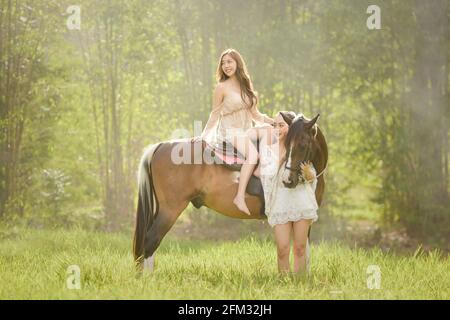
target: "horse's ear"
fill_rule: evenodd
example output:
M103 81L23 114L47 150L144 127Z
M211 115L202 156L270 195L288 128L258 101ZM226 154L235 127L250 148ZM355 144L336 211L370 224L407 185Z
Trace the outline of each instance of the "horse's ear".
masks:
M317 114L313 119L309 121L306 125L309 129L313 128L320 116L320 114Z
M294 112L292 112L280 111L280 114L283 118L285 122L290 126L293 121L293 120L296 116Z

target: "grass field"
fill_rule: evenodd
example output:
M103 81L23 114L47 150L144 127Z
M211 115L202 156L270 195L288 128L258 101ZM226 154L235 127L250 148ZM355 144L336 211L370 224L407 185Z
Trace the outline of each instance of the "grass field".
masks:
M450 299L450 258L436 251L425 253L417 251L415 255L398 256L375 249L370 250L350 248L342 244L321 243L312 245L311 275L302 279L278 276L276 268L276 252L272 240L258 240L251 238L235 241L216 242L212 241L180 240L167 236L156 255L155 273L137 279L134 273L131 250L131 234L112 234L77 230L67 231L59 230L55 231L25 229L0 237L0 299ZM380 289L367 289L368 265L377 265L381 272ZM68 289L66 283L70 275L67 271L70 265L77 265L80 269L81 289Z

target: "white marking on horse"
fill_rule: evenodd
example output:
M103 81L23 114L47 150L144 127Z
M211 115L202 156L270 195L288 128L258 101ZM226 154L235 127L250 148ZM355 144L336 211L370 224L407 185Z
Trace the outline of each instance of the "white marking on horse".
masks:
M143 265L144 272L146 271L150 273L152 273L154 270L154 255L151 256L144 260L144 267Z
M290 171L286 169L284 169L282 176L282 181L286 183L289 183L290 181L289 179ZM292 144L291 144L289 152L289 159L288 157L286 167L291 167L292 149Z

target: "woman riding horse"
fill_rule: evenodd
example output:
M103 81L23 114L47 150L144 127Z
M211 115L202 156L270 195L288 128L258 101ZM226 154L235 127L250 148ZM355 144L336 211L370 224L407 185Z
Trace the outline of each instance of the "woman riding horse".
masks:
M189 203L194 201L219 213L230 217L242 219L267 219L259 213L264 204L258 196L246 194L246 201L251 215L245 214L232 203L238 188L235 172L223 165L219 165L205 161L195 164L194 159L198 158L203 159L206 143L202 141L189 139L180 140L162 142L149 146L144 152L139 167L138 188L139 188L133 249L135 260L139 269L146 267L152 271L154 259L153 255L163 238ZM310 121L302 117L296 117L289 127L285 142L289 164L284 166L287 170L283 175L283 184L294 189L301 179L301 164L310 160L317 171L317 186L315 190L315 196L319 207L322 201L325 184L323 173L327 165L328 157L327 145L324 137L319 127L309 125L317 120L318 116ZM188 155L192 162L178 164L171 161L174 149L194 150Z

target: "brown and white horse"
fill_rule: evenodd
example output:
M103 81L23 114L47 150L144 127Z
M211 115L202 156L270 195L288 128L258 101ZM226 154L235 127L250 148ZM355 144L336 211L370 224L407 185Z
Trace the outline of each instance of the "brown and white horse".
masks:
M238 173L222 165L208 163L208 161L195 161L195 159L203 159L205 147L205 141L194 141L188 139L158 143L150 146L145 150L140 163L138 177L139 194L133 248L135 260L139 271L144 267L153 270L154 254L166 234L171 228L177 219L190 202L198 203L214 210L219 213L230 217L242 219L266 219L259 213L263 204L259 197L246 194L246 202L252 215L243 214L233 203L233 199L237 191L238 183ZM327 145L324 137L316 123L318 115L310 121L302 116L296 116L289 129L286 141L287 159L286 168L289 173L284 179L285 186L291 188L296 186L301 178L300 164L305 161L312 161L318 175L318 181L316 189L316 200L321 205L325 184L323 173L327 165L328 156ZM173 150L191 150L187 163L173 163Z

